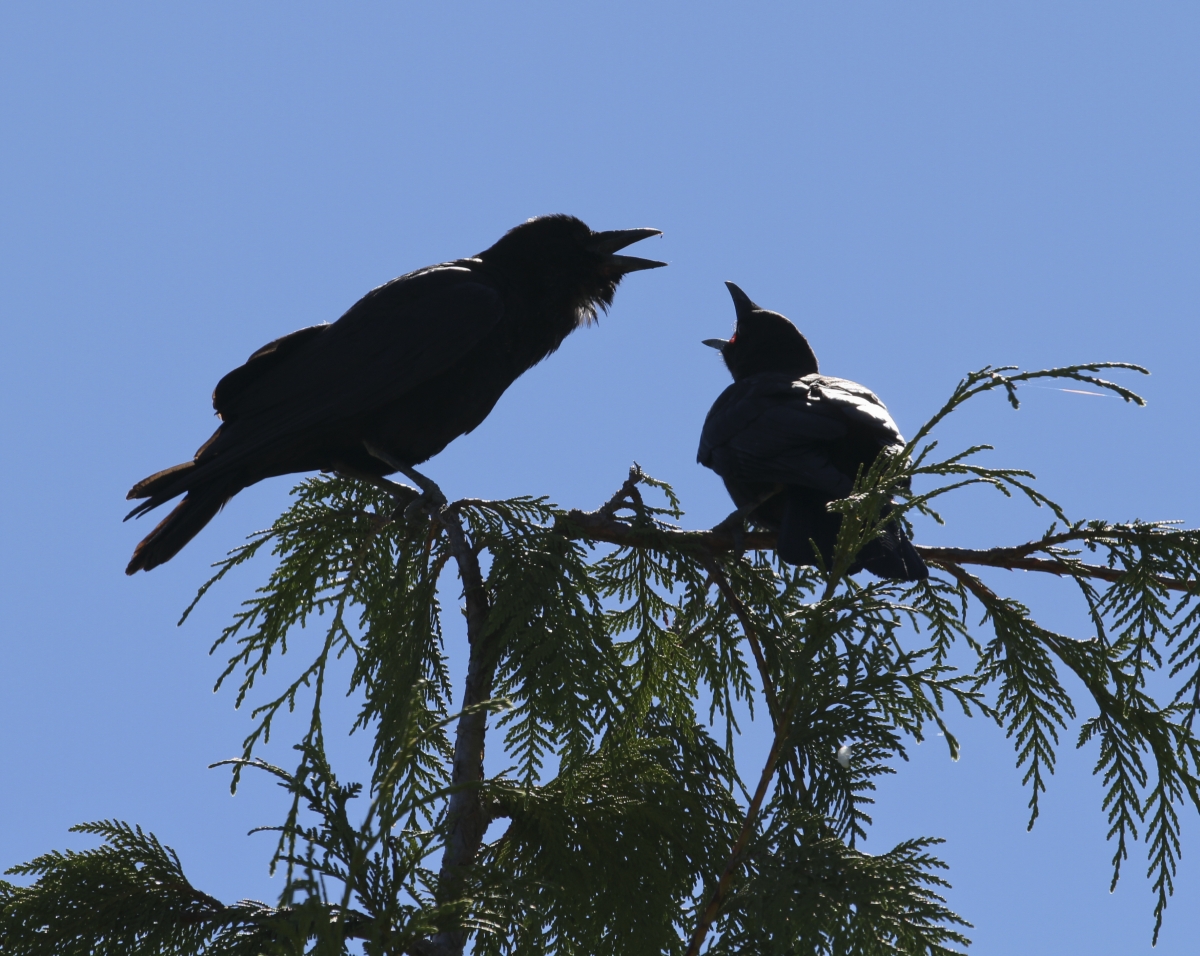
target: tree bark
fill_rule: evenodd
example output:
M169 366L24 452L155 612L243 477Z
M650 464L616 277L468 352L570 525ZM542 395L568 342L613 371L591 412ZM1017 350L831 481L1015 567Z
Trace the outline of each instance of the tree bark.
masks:
M495 661L487 646L487 624L489 605L477 555L468 541L456 509L452 504L437 516L444 528L463 583L469 646L469 663L461 706L464 711L457 723L451 782L455 789L450 799L447 815L448 834L439 875L438 892L440 902L450 902L460 890L468 868L475 860L490 820L480 797L479 784L484 780L484 758L487 712L481 705L490 699L495 673ZM433 937L433 945L448 953L462 954L469 934L464 930L446 930Z

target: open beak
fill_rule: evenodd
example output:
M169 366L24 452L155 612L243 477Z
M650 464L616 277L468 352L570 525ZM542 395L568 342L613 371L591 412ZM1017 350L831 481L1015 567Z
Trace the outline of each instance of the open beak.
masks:
M606 257L602 264L606 273L619 277L627 273L666 266L665 262L624 255L616 255L617 251L643 239L662 234L660 230L649 228L624 229L594 233L587 249Z
M735 310L738 317L757 311L762 311L761 307L754 303L742 289L732 282L726 281L726 285L735 305Z
M702 340L702 344L704 344L719 351L723 351L728 344L729 340L717 338L708 339Z

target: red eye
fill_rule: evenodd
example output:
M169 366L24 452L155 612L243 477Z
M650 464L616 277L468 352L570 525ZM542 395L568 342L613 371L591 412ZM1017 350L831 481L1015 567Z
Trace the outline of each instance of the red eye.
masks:
M730 337L727 344L732 344L736 341L737 337L737 333L735 331Z

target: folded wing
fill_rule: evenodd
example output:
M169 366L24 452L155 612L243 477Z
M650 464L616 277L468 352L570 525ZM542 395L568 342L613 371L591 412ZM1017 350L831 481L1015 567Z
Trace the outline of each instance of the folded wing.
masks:
M389 404L454 364L492 332L503 316L503 300L497 288L465 266L450 264L401 277L368 293L334 324L304 328L263 347L219 382L213 396L214 406L226 425L200 457L234 450L221 437L254 431L273 443L357 417Z
M795 380L783 373L761 373L732 384L718 399L709 414L702 432L698 460L729 480L801 485L837 497L850 492L859 459L872 458L882 447L904 444L901 434L882 403L872 392L852 382L814 374Z

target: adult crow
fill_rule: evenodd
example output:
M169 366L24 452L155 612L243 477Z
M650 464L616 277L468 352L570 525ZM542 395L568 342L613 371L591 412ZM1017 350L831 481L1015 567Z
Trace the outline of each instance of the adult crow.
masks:
M474 257L436 265L401 276L369 292L335 322L301 329L267 344L217 383L212 402L222 423L191 460L153 475L134 485L127 498L146 499L127 516L138 516L183 493L183 500L137 547L125 572L151 569L174 557L239 490L270 476L317 470L340 470L380 476L401 470L431 495L440 495L434 484L411 469L481 423L514 379L557 349L571 330L594 321L598 309L607 309L624 274L666 264L616 253L624 247L660 232L649 228L594 232L576 217L553 215L529 220Z
M718 398L705 419L697 460L720 475L740 512L752 522L778 532L778 553L785 562L814 566L813 541L826 567L831 561L842 516L827 511L828 502L848 495L859 469L868 469L882 450L901 450L905 441L880 399L865 387L843 379L819 375L817 359L803 334L783 315L760 308L736 284L726 283L736 306L736 330L729 340L709 339L703 343L718 349L735 381ZM849 574L865 568L883 579L918 580L928 577L927 568L895 520L861 550Z

